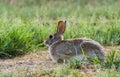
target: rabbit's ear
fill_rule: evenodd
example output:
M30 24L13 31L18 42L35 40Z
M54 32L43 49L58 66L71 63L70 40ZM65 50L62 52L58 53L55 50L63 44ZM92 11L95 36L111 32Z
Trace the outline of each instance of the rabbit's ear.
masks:
M57 33L62 34L65 32L66 28L66 20L65 22L61 21L58 22Z

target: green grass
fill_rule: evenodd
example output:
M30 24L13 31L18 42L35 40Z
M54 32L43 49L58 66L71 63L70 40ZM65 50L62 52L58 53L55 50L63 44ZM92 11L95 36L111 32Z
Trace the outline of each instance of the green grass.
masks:
M120 3L114 0L101 0L103 1L95 0L94 2L90 0L79 0L75 1L71 0L62 1L58 1L34 0L36 1L29 0L31 1L23 0L19 1L14 5L9 4L9 0L5 2L6 1L0 1L0 56L15 56L19 55L24 54L33 50L40 47L43 47L43 40L50 34L54 33L56 29L58 20L66 20L67 22L67 29L64 35L65 39L77 38L81 37L85 37L93 39L99 42L104 45L114 45L119 43L120 37L120 11L119 6L120 8Z
M104 45L113 45L120 44L120 8L119 10L120 5L120 1L118 0L74 0L48 0L18 0L18 1L15 5L11 5L8 0L1 0L0 3L0 58L8 57L13 57L21 55L23 55L36 49L42 50L40 49L44 47L45 47L43 43L44 39L50 34L52 34L56 31L57 23L60 20L66 20L67 22L67 27L66 31L64 35L65 39L78 38L86 37L97 41L101 44ZM10 77L16 76L21 77L21 76L26 77L44 76L49 77L47 76L58 77L86 77L91 76L89 77L94 77L93 73L89 75L85 74L83 76L82 66L87 66L88 62L84 61L82 62L76 58L71 62L67 64L60 65L60 66L53 69L47 70L41 67L39 71L34 71L32 74L30 71L28 75L28 70L21 69L17 71L8 73L4 76L0 69L0 77ZM92 69L94 70L98 70L100 72L97 72L97 77L119 77L120 75L120 59L119 55L120 55L119 51L115 50L111 52L110 53L106 58L106 62L102 63L100 63L96 58L92 63L96 66Z

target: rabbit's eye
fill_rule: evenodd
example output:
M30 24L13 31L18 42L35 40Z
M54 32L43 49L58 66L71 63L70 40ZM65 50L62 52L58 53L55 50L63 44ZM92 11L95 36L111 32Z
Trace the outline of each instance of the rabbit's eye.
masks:
M49 37L50 39L54 37L52 36L51 34Z

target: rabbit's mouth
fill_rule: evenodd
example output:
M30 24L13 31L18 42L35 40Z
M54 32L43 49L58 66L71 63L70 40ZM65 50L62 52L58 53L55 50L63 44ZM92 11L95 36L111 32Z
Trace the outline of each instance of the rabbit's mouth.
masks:
M44 44L48 47L51 45L48 44Z

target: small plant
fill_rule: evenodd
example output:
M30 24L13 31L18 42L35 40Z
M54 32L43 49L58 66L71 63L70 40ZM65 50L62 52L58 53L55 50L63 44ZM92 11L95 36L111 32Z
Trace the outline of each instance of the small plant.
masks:
M77 69L81 68L82 65L86 65L90 63L89 62L83 55L81 55L71 58L69 62L68 61L68 66L71 68Z
M101 64L101 63L96 55L92 60L91 62L94 64Z
M120 66L120 58L118 54L119 54L119 51L114 51L116 50L112 51L111 51L106 58L106 62L104 62L103 66L107 68L112 68L114 66L117 70Z
M79 70L72 68L71 69L68 65L64 64L64 65L58 67L53 70L52 76L55 77L80 77L81 75L79 71Z

